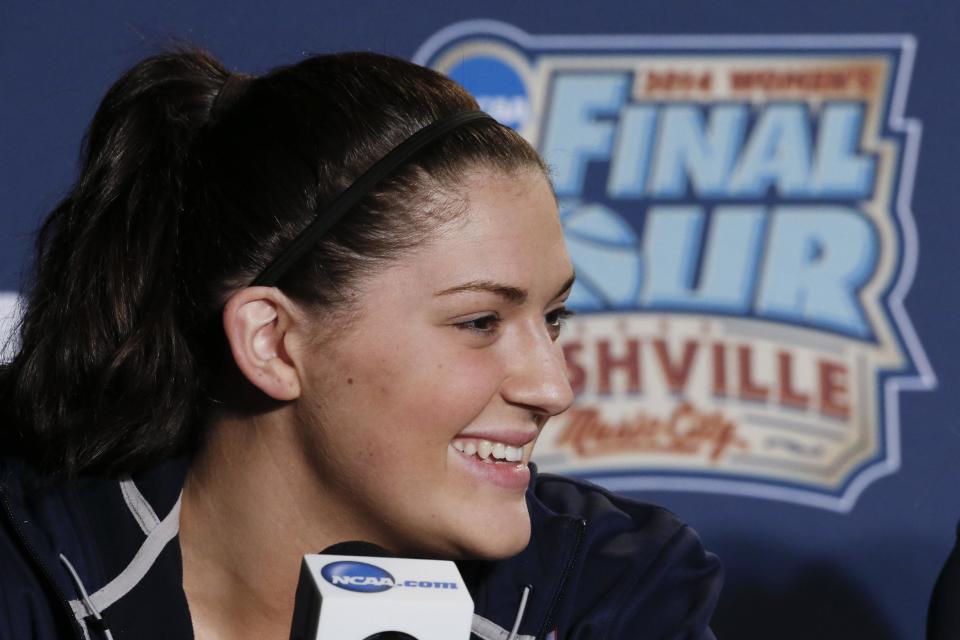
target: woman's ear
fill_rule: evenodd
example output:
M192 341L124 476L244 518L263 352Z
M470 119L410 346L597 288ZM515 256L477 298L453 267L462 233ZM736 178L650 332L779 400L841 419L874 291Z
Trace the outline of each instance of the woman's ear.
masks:
M254 385L270 397L277 400L293 400L301 394L301 384L299 372L287 347L287 335L296 323L296 309L293 302L275 287L248 287L238 291L228 299L223 312L223 326L234 359L240 372Z

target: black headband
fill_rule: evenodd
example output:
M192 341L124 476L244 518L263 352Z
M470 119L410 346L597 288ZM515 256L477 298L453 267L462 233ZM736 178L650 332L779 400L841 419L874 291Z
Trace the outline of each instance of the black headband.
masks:
M274 286L288 269L310 250L317 241L380 182L422 148L451 131L468 123L483 120L496 121L484 111L468 111L454 114L440 119L421 129L402 142L373 165L343 192L302 231L281 254L276 257L253 282L251 286Z

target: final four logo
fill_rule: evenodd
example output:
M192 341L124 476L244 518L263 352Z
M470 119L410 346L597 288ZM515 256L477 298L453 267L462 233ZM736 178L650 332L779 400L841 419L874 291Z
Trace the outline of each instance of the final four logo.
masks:
M460 80L492 115L517 129L543 153L551 167L570 253L579 277L570 304L580 312L563 343L578 403L543 433L536 458L543 469L587 476L613 489L679 489L749 494L847 511L870 482L899 468L898 392L906 388L929 388L934 378L902 305L918 255L909 201L919 141L919 124L902 118L914 49L910 37L833 36L725 37L533 36L503 23L476 21L449 26L426 42L414 59Z

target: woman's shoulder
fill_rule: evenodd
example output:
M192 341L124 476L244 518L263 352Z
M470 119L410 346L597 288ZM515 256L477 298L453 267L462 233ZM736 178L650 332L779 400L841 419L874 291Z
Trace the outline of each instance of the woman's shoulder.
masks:
M3 526L0 530L0 570L0 611L4 612L0 617L0 640L11 640L23 638L56 639L73 636L65 614L58 610L59 604L47 596L48 587L41 582L27 555Z
M560 475L538 473L533 480L531 488L533 495L555 514L586 518L589 526L601 524L618 529L626 528L647 535L668 535L685 526L679 517L664 507L618 494L590 482Z
M531 486L533 497L552 515L583 520L585 539L592 543L590 550L595 553L622 553L633 563L655 556L667 548L679 544L695 547L702 551L703 562L719 571L720 565L716 556L705 551L697 533L675 514L662 506L621 495L589 482L567 477L548 474L538 474Z
M947 640L958 637L960 633L960 607L957 606L960 601L960 537L958 537L939 575L933 591L929 605L927 624L927 636L929 640ZM960 536L960 525L958 525L958 536Z
M186 464L180 459L167 459L133 477L88 476L68 477L45 473L24 459L13 456L0 456L0 575L0 611L10 611L6 617L0 613L0 639L86 637L80 628L88 614L87 592L110 623L136 629L136 637L182 637L163 633L167 629L182 627L187 615L179 584L170 582L179 570L179 557L167 544L176 533L170 530L178 512L174 510ZM152 617L142 617L143 629L127 623L141 610L152 611ZM149 609L140 606L142 601L149 601ZM105 590L109 583L115 585L112 591Z
M717 557L706 549L696 532L673 513L663 507L622 496L590 483L565 477L543 474L536 477L531 487L534 510L542 519L559 518L579 526L577 549L566 585L567 618L571 627L582 630L583 637L591 637L591 630L604 629L608 637L713 639L708 624L722 587L722 567Z
M27 509L27 503L34 497L28 490L36 481L27 464L10 456L0 456L0 568L0 611L5 612L0 618L0 640L27 638L48 639L74 637L69 614L63 609L65 605L52 596L53 577L45 573L50 562L45 545L32 543L25 531L32 529L36 514Z

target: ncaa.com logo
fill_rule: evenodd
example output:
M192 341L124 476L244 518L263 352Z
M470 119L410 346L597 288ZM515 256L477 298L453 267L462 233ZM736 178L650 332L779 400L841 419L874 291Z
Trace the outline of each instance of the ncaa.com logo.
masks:
M386 591L394 587L454 590L458 588L456 582L450 582L423 580L396 580L391 573L380 567L368 563L352 561L339 561L329 563L321 569L321 573L325 580L336 587L349 591L365 593L373 593Z

